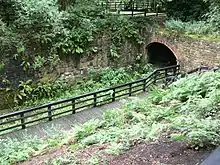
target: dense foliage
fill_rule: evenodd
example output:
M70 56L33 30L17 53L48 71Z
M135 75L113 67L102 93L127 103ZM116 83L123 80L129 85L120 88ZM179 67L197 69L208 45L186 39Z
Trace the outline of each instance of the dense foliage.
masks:
M175 16L175 11L173 11L170 15L171 19L166 22L166 27L168 30L175 31L180 34L194 35L194 37L202 37L205 39L210 39L215 41L215 40L219 41L219 37L220 29L219 30L220 24L220 2L216 0L212 0L214 1L208 1L200 2L206 4L205 8L209 10L204 10L194 7L196 5L190 4L194 11L195 10L199 9L200 13L200 17L194 17L194 14L191 13L190 6L184 10L188 15L190 17L186 17L184 13L179 12L177 13L180 14ZM188 3L192 3L195 1L185 1ZM176 1L172 1L173 4ZM174 15L171 14L174 13Z
M28 106L35 106L44 104L49 102L56 101L61 99L68 98L89 92L109 87L114 86L127 82L133 81L143 76L144 77L152 71L153 67L151 65L147 65L140 69L131 67L125 68L120 68L116 69L112 68L95 69L91 69L87 78L85 78L74 83L66 83L64 80L60 79L52 83L45 83L41 82L37 84L35 84L30 80L24 82L22 81L20 82L18 91L15 94L14 102L15 102L17 106L16 108L22 109Z
M73 156L74 152L81 148L87 147L96 144L100 145L104 144L107 145L103 152L117 155L131 147L134 141L139 140L154 140L159 138L170 137L174 140L180 140L186 142L189 146L196 149L220 145L220 110L219 104L220 96L220 85L219 80L220 76L220 72L208 72L200 75L195 74L181 79L170 85L168 89L154 88L149 92L149 96L143 99L138 99L128 102L124 107L107 111L101 120L91 120L82 125L74 127L73 132L65 132L56 136L43 141L41 140L31 140L18 142L13 140L6 140L0 141L1 149L5 151L0 153L0 160L7 164L27 159L31 154L44 152L46 147L50 147L66 145L69 147L69 154L71 155L61 157L51 161L60 164L64 161L73 164L78 160Z
M183 22L179 20L176 20L172 19L167 21L166 20L165 26L166 24L166 28L170 31L174 31L178 33L179 34L190 34L207 36L210 35L218 37L218 32L216 28L215 28L210 24L205 21L199 21L187 22Z
M47 148L65 145L68 147L69 155L65 157L65 162L63 157L52 160L47 164L74 164L76 159L73 155L76 150L96 144L106 144L107 147L104 152L117 155L131 147L134 141L139 140L153 140L164 137L171 137L172 140L180 140L185 142L191 147L197 149L220 145L220 72L209 72L199 75L191 75L181 79L169 86L167 90L156 87L151 89L147 98L131 101L121 108L107 111L100 120L95 120L89 121L82 125L74 127L73 132L66 132L44 140L29 137L22 141L14 139L0 140L0 147L3 152L0 153L0 164L14 164L20 161L27 160L30 156L45 152ZM94 35L102 32L108 30L112 32L111 37L112 44L109 54L116 59L118 56L118 50L122 43L124 38L135 41L140 44L142 40L137 29L137 24L134 20L120 16L116 17L108 14L106 10L102 6L105 1L58 0L12 0L7 2L8 11L14 16L9 20L0 11L0 57L7 56L13 56L14 59L20 59L25 71L32 69L37 71L44 65L50 66L51 70L56 66L62 56L84 55L95 50L92 44L94 40ZM89 78L83 80L71 86L60 80L52 84L48 83L34 83L30 80L20 82L19 88L15 96L15 100L16 104L25 106L42 104L47 102L65 98L106 87L133 80L148 73L149 69L148 66L145 71L139 72L123 68L117 69L112 69L108 68L97 71L92 70ZM218 0L207 1L197 0L174 0L167 3L167 13L172 19L166 22L166 29L180 33L211 36L215 38L219 36L220 29L220 9ZM0 60L0 73L4 71L5 64ZM98 162L96 155L88 162Z
M33 102L48 97L50 98L55 97L64 90L66 89L66 84L60 81L53 83L47 81L42 83L36 80L42 78L45 74L57 71L62 58L71 57L75 57L91 55L99 50L95 38L99 38L105 34L111 42L107 53L112 61L120 57L120 49L125 40L134 44L143 44L143 39L140 35L138 27L140 23L136 23L138 19L133 19L128 17L111 15L105 8L105 1L95 0L91 1L71 0L13 0L9 1L4 1L4 6L0 6L0 80L0 90L6 93L8 99L12 100L11 93L19 85L18 90L15 94L15 104L22 105L25 100L29 99ZM18 78L15 83L9 81L13 81L6 71L10 69L12 61L18 65L19 73L24 71L25 76ZM40 77L34 77L38 72ZM34 80L31 81L27 80L30 78ZM30 94L34 97L29 98ZM10 100L9 105L13 103ZM6 9L8 12L4 13Z
M70 5L64 10L60 10L59 3L55 0L17 0L13 0L9 3L13 3L13 8L16 18L10 22L8 27L5 26L7 22L0 22L0 32L8 31L0 41L5 42L8 40L13 41L9 38L12 34L19 38L15 44L16 45L10 44L16 47L24 47L24 51L23 55L34 56L34 57L38 55L48 57L56 55L80 55L93 50L91 44L94 38L94 34L108 30L114 29L113 34L113 37L117 35L114 32L121 32L117 39L119 43L123 38L128 36L130 38L138 39L137 29L135 27L135 23L127 18L110 16L106 15L105 7L103 7L101 1L75 1L74 5ZM29 54L28 49L36 49L33 54ZM114 37L112 41L115 41Z
M173 18L175 19L179 19L183 21L188 21L197 20L201 19L203 15L207 12L208 12L209 4L209 2L205 2L202 0L171 0L173 1L168 1L166 4L166 8L168 16Z
M4 3L10 3L7 5L7 11L12 11L8 16L6 12L8 23L3 8L3 15L0 11L0 31L1 57L14 56L14 59L20 60L25 71L32 70L38 71L42 66L48 65L51 70L58 64L59 60L63 56L73 56L86 55L89 53L96 52L94 37L100 36L106 33L106 34L113 33L108 37L112 38L112 47L110 54L117 54L119 48L124 39L138 41L135 43L141 43L141 38L138 32L137 25L133 20L126 17L116 17L107 13L106 9L103 5L104 1L67 1L63 1L51 0L14 0ZM60 4L67 4L64 11L60 9Z

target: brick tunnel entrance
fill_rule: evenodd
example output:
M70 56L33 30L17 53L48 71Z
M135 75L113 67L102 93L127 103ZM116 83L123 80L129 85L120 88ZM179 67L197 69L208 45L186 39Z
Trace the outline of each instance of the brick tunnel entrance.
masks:
M147 50L148 62L156 66L163 67L168 66L177 65L177 61L176 57L172 51L165 45L161 43L155 42L154 42L150 44L146 47Z

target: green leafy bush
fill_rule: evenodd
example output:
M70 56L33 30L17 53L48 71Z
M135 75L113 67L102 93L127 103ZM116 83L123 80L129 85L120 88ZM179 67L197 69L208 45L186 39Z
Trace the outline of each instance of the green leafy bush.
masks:
M218 5L212 5L210 8L210 12L209 12L204 16L207 18L207 22L212 25L213 29L214 28L213 30L215 30L219 32L220 28L219 30L220 24L220 17L219 19L220 15L220 6Z
M194 20L196 21L200 20L203 15L207 12L210 4L208 1L206 2L202 0L190 0L192 1L186 0L173 0L171 1L167 1L166 4L166 11L169 17L176 19L179 19L183 21L190 21Z
M59 96L61 92L65 91L66 90L68 86L65 82L61 81L56 81L53 83L41 83L41 82L36 85L35 86L31 80L24 81L26 82L21 81L19 85L19 88L15 95L14 102L18 105L23 105L28 100L29 102L33 102L47 98L49 99L55 97Z
M27 160L33 153L43 149L45 146L42 140L41 140L34 138L27 138L24 140L20 141L16 139L11 140L13 139L0 140L0 145L2 153L1 151L0 154L0 164L9 165L14 164L17 162Z
M63 80L59 79L54 82L40 82L36 84L30 80L26 81L20 81L18 90L15 94L14 99L15 103L20 106L19 109L25 108L31 106L42 105L42 104L66 98L75 96L89 92L109 87L118 85L123 83L132 81L140 77L145 76L150 73L152 69L149 65L143 69L135 71L131 68L131 69L120 68L116 69L111 68L95 69L91 69L87 78L76 83L69 84Z
M154 90L149 92L149 96L145 99L135 100L127 104L121 109L112 110L105 113L103 119L102 126L96 130L91 134L87 134L78 141L84 145L90 145L98 143L114 142L121 146L119 139L153 139L158 138L163 135L171 136L174 140L185 140L191 147L198 148L202 147L215 146L220 144L219 138L220 134L219 130L220 124L220 104L219 106L220 95L219 80L220 72L209 72L199 75L193 75L183 78L172 84L169 88L165 90L154 88Z
M18 32L13 31L13 28L7 26L7 24L0 19L0 43L1 47L0 52L1 52L0 57L2 60L4 56L5 58L5 54L13 50L15 50L15 48L20 41L20 39L17 33Z
M175 31L178 33L182 34L183 33L187 34L204 35L217 35L216 30L213 26L205 21L183 22L179 20L176 20L172 19L167 21L166 21L165 25L168 30Z
M181 21L180 18L175 18L175 17L167 21L166 22L165 24L167 29L170 30L175 31L179 33L191 34L196 35L210 36L213 38L218 38L220 30L219 28L220 26L220 18L219 20L220 12L220 6L215 4L211 4L209 8L209 11L206 11L203 15L203 20L201 21L195 20L197 19L188 20Z

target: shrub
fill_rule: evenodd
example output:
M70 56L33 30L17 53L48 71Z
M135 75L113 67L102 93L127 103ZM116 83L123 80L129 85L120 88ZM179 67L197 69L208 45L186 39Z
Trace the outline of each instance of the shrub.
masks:
M43 141L36 138L30 137L28 137L24 140L20 141L17 139L12 139L0 140L0 145L2 152L0 152L0 164L8 165L13 164L14 164L17 162L27 160L30 156L32 154L37 151L42 150L45 146L43 143Z
M213 30L220 31L220 6L214 5L213 4L210 8L210 12L209 12L204 16L207 18L207 22L212 25L213 29L214 28Z
M216 27L212 24L206 21L197 21L187 22L183 22L179 20L176 20L173 19L166 21L165 25L168 30L175 31L178 33L182 34L182 33L186 34L201 35L210 35L218 37L217 36L218 32Z
M210 5L208 1L206 2L205 2L202 0L171 0L173 1L168 1L166 4L167 15L172 18L177 19L179 19L183 21L188 21L197 20L195 21L201 20L201 17L207 12L208 12L209 5Z

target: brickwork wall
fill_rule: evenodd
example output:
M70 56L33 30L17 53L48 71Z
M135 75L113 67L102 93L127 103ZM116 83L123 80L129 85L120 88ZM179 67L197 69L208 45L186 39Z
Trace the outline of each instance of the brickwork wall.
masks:
M205 66L219 66L220 64L220 43L217 43L210 41L203 40L182 36L167 35L159 33L155 34L153 34L145 45L145 49L147 45L153 42L157 42L162 43L172 50L174 54L175 54L179 64L181 65L183 71L188 71L196 68L202 65ZM146 53L146 49L144 50Z

